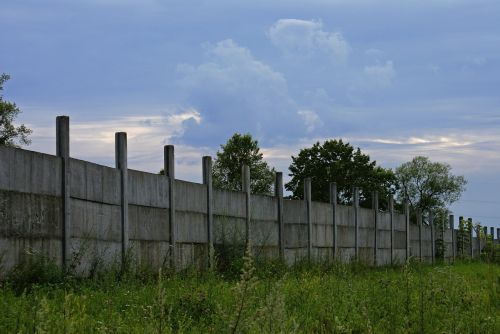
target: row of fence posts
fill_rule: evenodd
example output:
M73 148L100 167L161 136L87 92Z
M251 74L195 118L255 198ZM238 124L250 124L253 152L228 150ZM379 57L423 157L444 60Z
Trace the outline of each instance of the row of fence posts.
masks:
M58 116L56 120L56 151L62 162L62 182L61 186L62 194L62 262L63 266L67 265L70 257L71 216L70 205L70 139L69 116ZM115 155L116 167L120 172L120 196L121 208L120 212L121 230L121 254L123 265L129 245L128 198L127 134L125 132L116 132L115 137ZM175 269L177 256L176 241L177 233L175 211L175 158L173 145L165 145L164 150L164 174L168 178L169 190L169 221L170 235L169 239L170 259L170 266ZM203 172L203 183L206 187L208 266L214 267L214 242L212 160L211 156L204 156L202 160ZM279 256L283 261L285 257L285 227L283 217L283 176L282 172L276 172L274 192L277 199L278 240ZM307 259L312 260L313 245L312 238L313 233L312 212L311 178L304 178L304 198L306 210L307 238ZM248 166L242 165L242 190L245 194L245 209L246 213L245 226L246 244L250 245L251 210L250 171ZM334 259L339 257L337 221L337 184L333 181L329 186L329 194L332 211L333 226L332 235L333 240L332 253ZM353 212L352 216L354 228L354 253L355 259L359 259L359 198L360 191L358 187L353 187L352 202ZM376 266L379 261L378 257L379 241L378 235L379 215L379 198L377 192L372 192L373 201L372 208L374 215L374 244L373 261ZM390 244L391 264L395 262L394 253L394 201L391 195L388 200L388 208L390 216ZM404 203L406 238L406 261L410 256L410 212L408 203ZM422 259L422 214L417 212L417 223L419 227L419 258ZM433 215L431 214L430 219L432 246L432 263L435 259L435 245ZM452 232L453 254L453 261L456 255L453 215L449 215L449 222ZM472 256L473 249L471 245L470 251ZM500 228L497 233L500 239Z

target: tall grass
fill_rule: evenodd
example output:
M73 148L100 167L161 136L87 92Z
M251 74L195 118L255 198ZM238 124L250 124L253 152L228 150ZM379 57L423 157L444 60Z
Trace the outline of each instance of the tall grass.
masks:
M146 279L137 275L118 276L114 272L101 273L97 279L82 279L62 277L51 272L56 268L42 266L21 269L0 285L0 333L271 333L500 333L500 265L475 262L448 265L428 266L418 263L408 263L402 267L370 268L357 264L314 265L305 263L291 268L275 263L255 263L247 250L239 278L224 276L217 272L171 274L160 272ZM50 273L33 281L33 268L40 274L49 269Z

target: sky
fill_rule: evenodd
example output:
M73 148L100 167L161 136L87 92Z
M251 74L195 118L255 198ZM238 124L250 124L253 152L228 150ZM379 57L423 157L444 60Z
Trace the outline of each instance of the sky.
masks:
M0 0L0 71L12 75L5 85L4 98L17 104L23 112L17 119L33 129L31 150L55 154L55 116L68 114L71 119L71 156L110 166L114 166L114 132L128 132L129 168L157 172L162 166L164 144L176 145L176 172L179 179L201 182L201 156L214 154L234 132L250 133L258 140L267 161L287 176L292 155L318 141L341 138L362 150L383 167L394 168L419 154L451 165L455 174L464 175L468 181L467 190L452 209L456 216L471 217L485 225L500 227L500 28L500 1L424 0L358 0L191 1L131 0L45 0Z

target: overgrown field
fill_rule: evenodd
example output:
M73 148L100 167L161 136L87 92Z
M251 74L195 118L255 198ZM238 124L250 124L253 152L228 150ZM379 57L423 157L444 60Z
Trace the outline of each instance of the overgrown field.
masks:
M310 266L303 265L289 270L278 264L255 265L247 257L240 277L230 277L215 273L186 273L174 275L164 274L149 276L109 272L92 279L79 280L60 276L55 269L42 266L19 272L0 287L0 333L247 333L500 333L500 266L486 263L461 263L453 265L426 266L418 264L409 264L403 267L370 269L359 265ZM38 280L44 283L30 284Z

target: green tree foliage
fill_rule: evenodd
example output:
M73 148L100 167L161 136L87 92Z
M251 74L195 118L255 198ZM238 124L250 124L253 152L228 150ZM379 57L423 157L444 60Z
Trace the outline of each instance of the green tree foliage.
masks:
M303 198L303 179L311 176L312 188L312 199L318 201L329 202L329 182L336 182L337 184L339 202L346 204L351 202L353 186L359 186L361 191L360 202L364 205L369 205L371 198L371 191L379 191L379 198L385 198L395 190L395 178L392 171L376 165L376 161L371 161L369 156L362 153L359 148L355 149L349 143L345 143L341 140L327 140L322 145L318 142L309 148L302 149L296 157L292 156L292 163L289 168L292 179L286 184L285 188L293 193L292 198Z
M456 176L451 173L451 166L445 163L431 162L428 157L418 156L403 164L396 169L395 173L400 189L398 193L398 199L402 201L405 200L409 202L413 210L419 208L424 212L431 210L444 209L459 199L465 188L467 182L463 176Z
M220 146L222 150L216 153L217 156L212 169L214 187L231 190L241 190L241 177L242 179L241 169L243 164L249 165L251 178L251 192L257 194L271 194L273 191L273 185L275 170L268 165L263 159L263 155L260 151L257 140L254 140L250 134L241 134L235 133L225 144Z
M0 93L0 141L0 145L18 147L21 145L28 145L32 142L28 137L32 132L32 130L28 128L23 124L17 127L13 123L14 119L21 113L20 109L14 103L4 100L3 95ZM9 75L4 73L0 75L0 91L3 91L3 84L10 79Z

